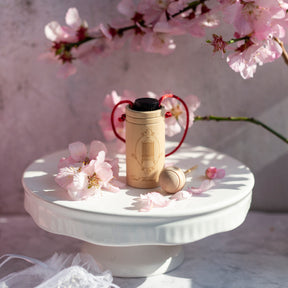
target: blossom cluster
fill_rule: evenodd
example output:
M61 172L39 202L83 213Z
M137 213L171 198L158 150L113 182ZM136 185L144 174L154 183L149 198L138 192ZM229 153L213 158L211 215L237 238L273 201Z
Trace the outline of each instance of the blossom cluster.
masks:
M186 125L186 113L183 105L178 101L174 98L168 98L160 104L164 106L166 112L165 133L167 136L172 137L181 132ZM122 95L119 95L115 90L105 96L104 105L107 111L102 112L101 117L99 121L99 126L100 126L104 136L107 141L113 141L116 137L113 131L111 123L111 112L115 105L124 100L129 100L133 102L136 100L136 96L132 92L128 90L123 91ZM115 127L119 135L123 138L125 138L125 117L122 116L125 114L125 105L120 105L116 111L114 116L116 120L115 123ZM191 127L194 121L194 112L200 107L200 102L197 96L193 95L189 95L183 99L188 107L189 115L189 122L188 126ZM142 97L154 98L156 99L161 98L153 92L149 91ZM125 148L124 143L117 141L116 143L119 152L123 152Z
M283 0L160 0L142 0L138 1L128 0L121 0L118 4L117 8L122 17L108 24L102 23L95 27L89 27L86 21L82 20L76 8L70 8L66 15L66 25L62 26L57 21L52 21L45 26L46 37L53 42L50 55L63 63L62 70L62 76L68 76L73 74L77 71L73 64L76 59L88 62L93 58L108 54L122 47L128 40L133 50L138 50L166 55L171 53L176 49L175 36L180 35L188 35L201 38L206 37L208 29L225 26L233 30L229 39L224 40L223 35L213 34L212 39L206 41L213 46L215 52L219 51L223 54L227 55L226 59L228 64L235 72L239 72L244 79L251 78L256 71L257 66L273 61L286 53L282 40L285 40L288 18L287 14L288 4ZM224 32L228 29L223 27Z
M117 181L118 173L118 159L111 159L113 160L106 159L107 149L104 143L96 140L93 140L90 145L89 151L84 143L80 142L76 142L69 144L69 157L63 157L59 162L58 167L59 171L54 180L69 193L68 194L72 200L82 200L100 193L104 189L113 192L117 192L120 190L121 182Z

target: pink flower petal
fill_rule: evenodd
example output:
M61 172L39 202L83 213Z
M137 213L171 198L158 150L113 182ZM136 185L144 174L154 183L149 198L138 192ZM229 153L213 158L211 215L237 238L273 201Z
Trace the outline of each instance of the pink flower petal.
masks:
M68 148L71 156L73 160L77 161L75 162L80 162L84 161L87 156L87 148L85 144L81 142L77 141L79 142L70 143Z
M112 39L113 41L113 37L111 33L110 32L110 26L106 24L101 23L99 26L100 31L102 32L105 37L111 41Z
M104 105L108 107L109 108L113 109L116 104L122 100L122 97L119 95L118 94L114 89L111 93L112 94L107 94L104 101Z
M104 163L106 155L105 151L99 151L99 152L96 158L98 165L102 164L103 163Z
M88 185L88 175L84 172L81 171L81 172L76 173L73 178L73 184L72 184L75 189L79 191L79 190L82 191L86 190ZM69 191L69 188L68 189Z
M59 160L58 167L58 169L66 167L72 166L76 163L77 163L73 158L72 160L71 156L67 158L63 157Z
M110 181L109 183L108 183L105 185L104 186L108 191L116 193L120 191L120 188L117 186L112 185Z
M112 140L116 139L116 137L113 131L111 123L111 112L104 112L101 114L101 118L98 123L106 140L108 141L112 141ZM125 135L120 135L123 136Z
M111 160L110 159L106 159L106 162L110 164L111 166L112 172L113 170L113 175L114 177L118 177L119 175L119 166L118 164L119 160L120 159L116 158Z
M188 199L192 197L192 193L191 193L187 191L184 190L180 191L174 194L169 198L173 200L173 199L177 201L184 200Z
M161 208L166 207L172 203L174 201L165 197L161 194L158 192L151 192L144 195L142 193L140 196L140 205L141 203L140 212L149 211L153 208Z
M118 187L119 188L124 188L126 184L126 183L123 182L114 178L108 183L110 183L114 186Z
M216 177L217 179L221 179L225 177L225 170L223 169L217 169Z
M46 38L51 41L58 41L59 39L59 35L65 34L61 26L58 22L54 21L52 21L46 25L44 30Z
M134 2L131 0L123 0L118 4L117 9L120 13L130 18L132 18L134 15L136 8Z
M74 167L63 167L62 169L61 167L58 173L55 178L56 183L62 187L66 189L68 185L69 185L73 182L73 178L76 172L76 168Z
M210 179L212 179L216 178L217 172L217 168L212 166L208 168L207 168L205 172L206 177Z
M82 21L80 17L77 9L75 8L69 8L66 14L65 18L66 24L75 30L81 26L82 22Z
M175 118L176 117L169 117L171 118L167 118L165 122L165 134L170 137L171 137L181 132L181 127L178 122Z
M205 172L206 177L209 179L220 179L224 178L225 174L225 170L223 169L219 169L215 167L211 166L212 167L207 168Z
M214 186L215 186L215 182L212 180L204 180L198 188L196 187L191 187L187 189L187 191L192 193L195 194L200 194L204 192L205 192L210 189Z
M90 176L93 175L94 171L95 173L95 166L96 160L92 159L89 163L90 164L84 165L81 167L81 171L85 172L86 174Z
M89 159L96 159L100 151L105 151L103 152L107 153L107 149L104 143L96 140L95 140L91 142L89 150L89 156L88 154Z
M113 173L111 167L111 165L106 162L104 162L95 169L95 171L97 175L103 183L104 185L110 181L113 177Z

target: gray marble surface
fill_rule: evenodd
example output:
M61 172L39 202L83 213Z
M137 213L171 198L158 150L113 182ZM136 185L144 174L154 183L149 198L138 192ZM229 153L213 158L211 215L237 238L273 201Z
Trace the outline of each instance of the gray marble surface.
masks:
M185 259L183 264L173 271L166 274L145 278L114 278L114 283L123 288L152 288L156 287L175 288L288 288L288 214L271 214L256 212L250 212L242 225L233 231L218 234L184 246L185 250ZM29 215L15 216L1 215L0 220L0 255L8 253L15 253L36 258L44 261L56 252L73 253L78 251L81 245L80 241L64 236L51 234L37 227ZM0 278L8 272L26 268L28 264L17 260L12 260L0 269Z

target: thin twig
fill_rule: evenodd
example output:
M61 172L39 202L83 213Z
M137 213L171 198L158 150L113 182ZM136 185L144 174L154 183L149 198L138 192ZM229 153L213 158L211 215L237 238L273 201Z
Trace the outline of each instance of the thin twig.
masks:
M282 50L282 56L286 64L288 65L288 54L286 49L285 48L283 43L279 38L275 37L273 39L281 46Z
M211 116L195 116L194 121L236 121L240 121L249 122L258 125L262 127L277 137L283 141L287 144L288 144L288 138L285 137L267 125L260 121L254 118L250 117L223 117L215 116L209 115Z

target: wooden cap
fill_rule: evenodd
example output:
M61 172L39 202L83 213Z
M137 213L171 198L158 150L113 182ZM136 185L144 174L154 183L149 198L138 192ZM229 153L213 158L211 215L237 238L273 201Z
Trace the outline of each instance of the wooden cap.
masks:
M186 180L185 174L184 173L181 169L177 167L172 166L170 167L164 168L161 172L159 176L159 184L164 191L170 193L175 193L179 191L184 187Z

